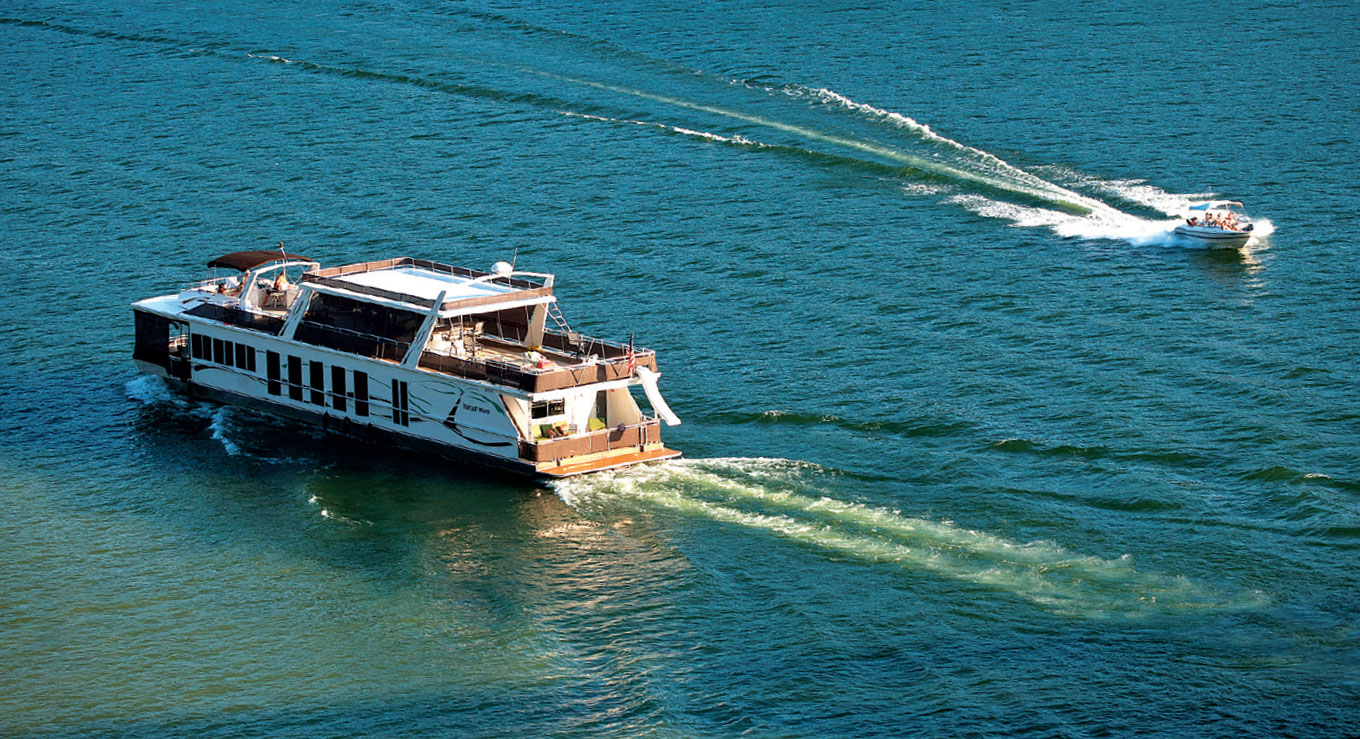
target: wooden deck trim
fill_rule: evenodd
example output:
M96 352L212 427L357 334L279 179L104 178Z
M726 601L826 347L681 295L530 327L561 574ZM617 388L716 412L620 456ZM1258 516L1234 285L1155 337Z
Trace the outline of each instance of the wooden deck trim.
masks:
M488 296L464 298L445 301L440 308L441 312L460 310L521 300L526 300L551 296L552 288L544 286L530 289L518 289L511 292ZM426 301L428 307L433 306L433 301Z
M600 471L646 462L675 458L681 456L682 452L661 446L650 450L623 452L603 455L595 459L578 462L574 462L538 469L539 474L554 477L564 477Z

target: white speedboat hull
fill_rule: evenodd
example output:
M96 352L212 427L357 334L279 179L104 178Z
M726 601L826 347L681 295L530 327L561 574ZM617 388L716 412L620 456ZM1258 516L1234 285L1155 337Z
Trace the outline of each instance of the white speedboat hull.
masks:
M1210 248L1221 248L1225 249L1242 247L1250 240L1252 233L1245 231L1238 231L1199 226L1190 226L1182 225L1175 228L1174 233L1179 236L1200 242Z

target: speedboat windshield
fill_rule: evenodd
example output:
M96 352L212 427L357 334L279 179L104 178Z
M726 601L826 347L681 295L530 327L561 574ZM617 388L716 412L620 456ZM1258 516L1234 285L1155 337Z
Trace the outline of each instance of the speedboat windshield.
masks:
M1237 215L1245 215L1243 203L1236 201L1219 200L1201 203L1197 203L1189 206L1188 210L1193 213L1206 213L1210 212L1227 213L1233 213Z

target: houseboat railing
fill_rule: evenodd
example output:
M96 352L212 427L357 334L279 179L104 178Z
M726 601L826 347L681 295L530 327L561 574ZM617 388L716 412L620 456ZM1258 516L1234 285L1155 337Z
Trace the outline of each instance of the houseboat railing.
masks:
M556 461L573 457L635 446L640 448L646 445L660 442L660 420L648 419L638 424L610 428L569 437L532 441L521 441L519 445L520 458L535 463Z
M474 279L489 276L493 273L455 266L418 258L402 257L320 269L311 273L321 277L331 278L382 270L411 266L452 275ZM496 276L491 281L524 290L542 287L543 283L510 276Z
M530 392L537 391L537 381L532 371L513 364L482 358L465 358L426 350L423 352L418 364L419 367L468 379L481 380Z
M405 356L410 347L410 343L367 333L304 320L300 322L294 334L294 339L300 342L360 355L368 357L400 362Z
M277 336L281 333L285 323L284 319L263 313L245 309L232 305L223 305L211 303L202 303L185 312L189 315Z
M631 365L625 356L564 366L558 365L543 368L527 367L486 357L467 357L427 350L422 353L418 364L422 368L469 379L482 380L531 392L545 392L629 378L637 365L656 370L655 352L636 352Z

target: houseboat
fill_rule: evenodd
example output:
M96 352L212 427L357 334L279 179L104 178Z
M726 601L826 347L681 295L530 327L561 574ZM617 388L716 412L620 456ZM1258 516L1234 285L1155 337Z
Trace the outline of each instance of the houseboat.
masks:
M659 393L655 352L632 345L586 337L571 331L557 306L551 274L517 271L504 261L485 272L407 257L331 267L281 249L233 252L207 263L228 274L191 285L176 293L134 302L136 365L192 396L316 423L337 433L395 441L405 446L538 477L563 477L680 456L661 442L660 426L680 424Z

